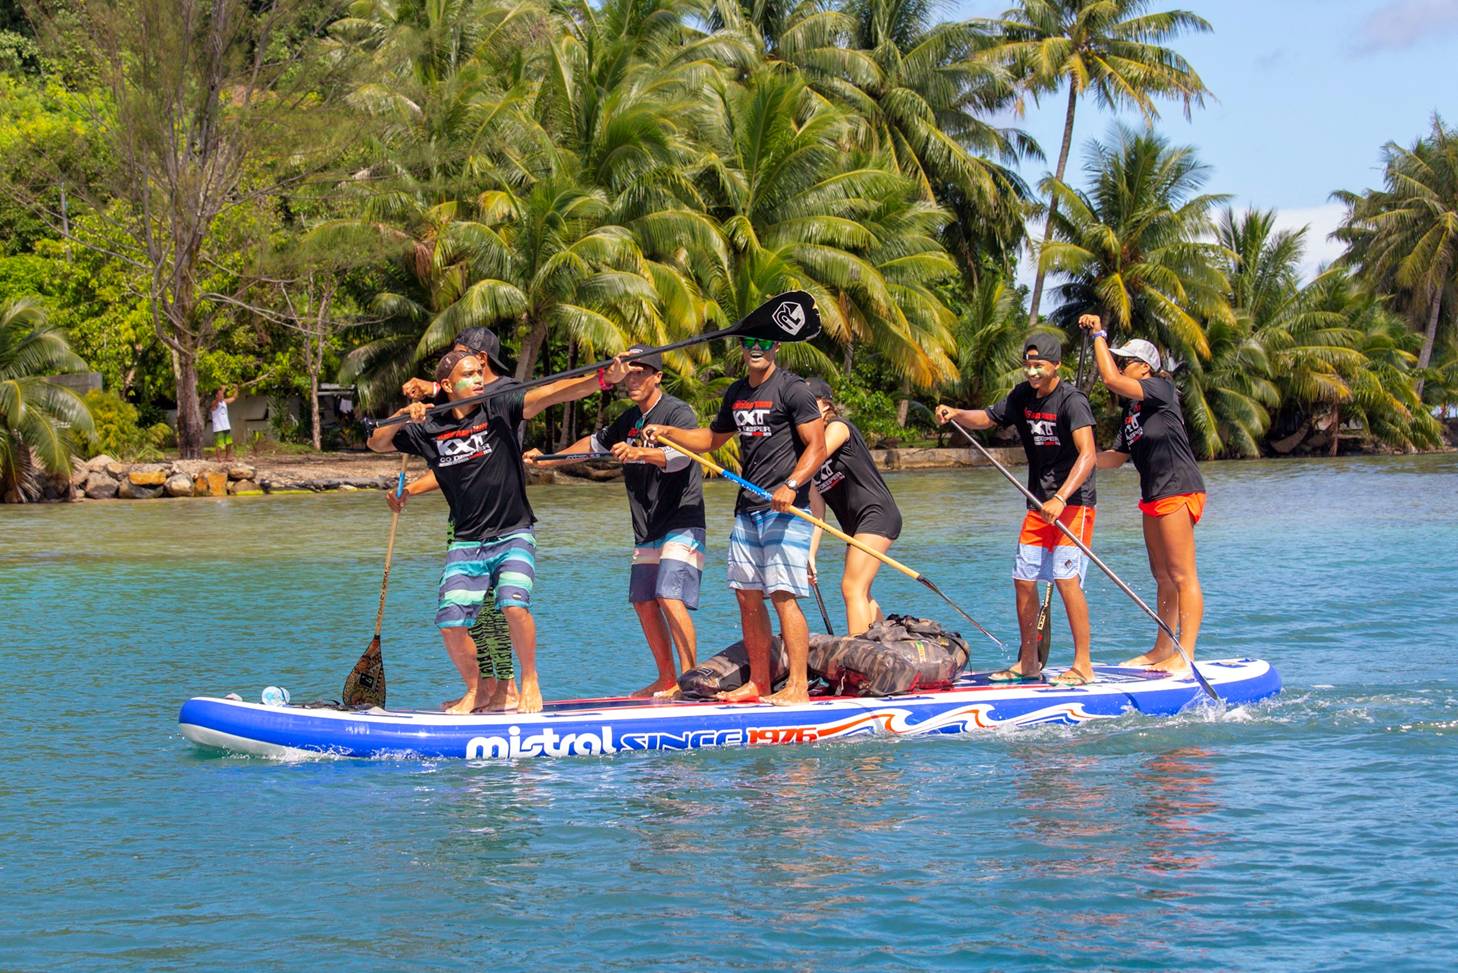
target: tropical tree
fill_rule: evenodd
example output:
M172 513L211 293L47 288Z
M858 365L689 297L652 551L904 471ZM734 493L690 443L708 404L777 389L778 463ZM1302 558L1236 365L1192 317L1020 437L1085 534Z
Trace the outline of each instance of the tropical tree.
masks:
M1384 149L1384 188L1359 194L1342 191L1333 195L1349 208L1338 236L1351 246L1343 261L1358 268L1375 288L1401 291L1423 341L1417 358L1417 392L1421 396L1442 320L1458 318L1458 134L1435 115L1429 133L1407 149L1390 142Z
M1205 328L1212 322L1232 322L1224 265L1229 251L1207 239L1212 228L1211 211L1225 196L1200 193L1209 172L1189 147L1173 146L1156 134L1116 126L1111 143L1093 142L1086 170L1091 185L1085 193L1055 180L1049 186L1057 204L1041 254L1040 269L1067 277L1058 290L1062 302L1051 318L1073 334L1080 314L1095 313L1123 335L1144 337L1186 360L1211 354Z
M0 497L7 502L22 502L37 496L39 472L70 478L72 456L93 433L91 416L82 400L73 391L48 380L48 376L88 370L86 364L71 351L63 335L48 323L40 305L24 298L0 304Z
M1068 93L1063 134L1053 178L1055 184L1064 182L1079 98L1089 94L1108 109L1136 108L1148 124L1158 117L1156 98L1172 98L1181 102L1187 118L1193 105L1202 105L1208 90L1189 62L1163 44L1184 32L1209 32L1210 23L1188 11L1179 9L1149 14L1149 0L1019 0L997 20L984 22L998 56L1013 67L1035 97L1067 87ZM1040 260L1029 308L1029 324L1037 323L1046 272ZM1044 241L1052 238L1060 200L1051 193Z

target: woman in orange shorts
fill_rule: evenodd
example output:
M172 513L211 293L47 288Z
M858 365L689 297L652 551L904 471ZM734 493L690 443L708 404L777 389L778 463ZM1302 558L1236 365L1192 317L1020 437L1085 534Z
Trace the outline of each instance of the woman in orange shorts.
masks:
M1194 527L1202 516L1206 498L1205 485L1190 445L1175 384L1162 369L1159 353L1151 342L1135 339L1111 350L1098 316L1082 315L1078 325L1092 334L1095 358L1101 379L1111 392L1126 399L1122 421L1112 448L1100 452L1097 465L1101 469L1117 468L1132 457L1140 478L1143 529L1151 569L1157 584L1157 609L1161 618L1178 631L1184 654L1193 660L1203 613L1203 596L1197 575ZM1162 629L1151 650L1122 664L1178 673L1189 668Z

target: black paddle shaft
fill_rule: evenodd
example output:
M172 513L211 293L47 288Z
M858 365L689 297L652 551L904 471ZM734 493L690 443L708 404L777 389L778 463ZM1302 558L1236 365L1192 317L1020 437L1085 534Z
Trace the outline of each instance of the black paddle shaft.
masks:
M805 291L789 291L771 298L742 319L729 327L689 337L664 345L646 349L634 354L635 358L662 353L717 339L740 336L766 339L778 342L810 340L820 334L821 319L813 297ZM562 372L434 406L426 411L428 416L478 404L503 393L523 391L564 380L591 374L612 364L615 359L609 358ZM396 415L381 420L364 419L364 424L367 431L408 421L408 415Z

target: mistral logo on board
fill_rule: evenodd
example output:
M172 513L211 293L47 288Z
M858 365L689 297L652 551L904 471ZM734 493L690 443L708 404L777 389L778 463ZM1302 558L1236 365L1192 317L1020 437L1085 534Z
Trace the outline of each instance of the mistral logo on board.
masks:
M780 304L773 313L773 320L787 333L791 335L798 334L806 322L804 310L798 303L787 301Z

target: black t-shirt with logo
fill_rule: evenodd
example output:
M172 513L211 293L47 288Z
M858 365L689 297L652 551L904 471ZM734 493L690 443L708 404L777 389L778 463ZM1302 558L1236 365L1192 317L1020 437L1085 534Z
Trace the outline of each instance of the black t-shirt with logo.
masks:
M816 488L835 515L842 529L852 535L864 532L895 539L899 536L902 525L901 514L887 485L876 467L865 440L853 423L838 417L827 421L827 429L837 422L847 427L848 439L840 448L834 451L814 475L813 480Z
M1159 376L1139 380L1145 398L1126 403L1122 422L1111 449L1130 455L1139 474L1142 500L1149 502L1175 495L1205 491L1205 485L1190 444L1176 388L1171 380Z
M639 545L664 537L670 530L706 527L702 488L702 475L696 463L671 472L649 463L625 463L623 467L635 540ZM641 434L643 426L650 423L687 429L698 428L699 422L694 410L684 401L666 394L662 394L646 415L635 403L593 438L600 447L608 448L623 441L633 446L645 446Z
M796 426L820 419L820 413L815 398L802 378L777 366L769 377L757 387L751 386L747 378L738 380L726 391L721 408L709 427L716 433L738 432L742 477L772 492L789 478L805 448L796 431ZM736 514L770 508L769 501L741 488L736 504ZM809 478L796 493L795 505L803 507L808 503Z
M421 423L405 422L396 432L392 444L399 451L426 458L449 505L456 541L482 541L530 526L536 520L526 497L526 476L516 429L523 418L525 391L516 390L500 393L473 408L463 420L449 412L431 416ZM501 378L487 386L488 392L504 381L514 385L514 380Z
M1093 410L1086 395L1069 382L1061 382L1046 396L1040 399L1030 384L1025 382L1015 387L1008 396L985 411L998 426L1016 426L1029 462L1028 489L1042 502L1051 499L1064 483L1079 456L1072 434L1076 429L1094 426ZM1093 471L1068 501L1069 506L1092 506L1097 502Z

